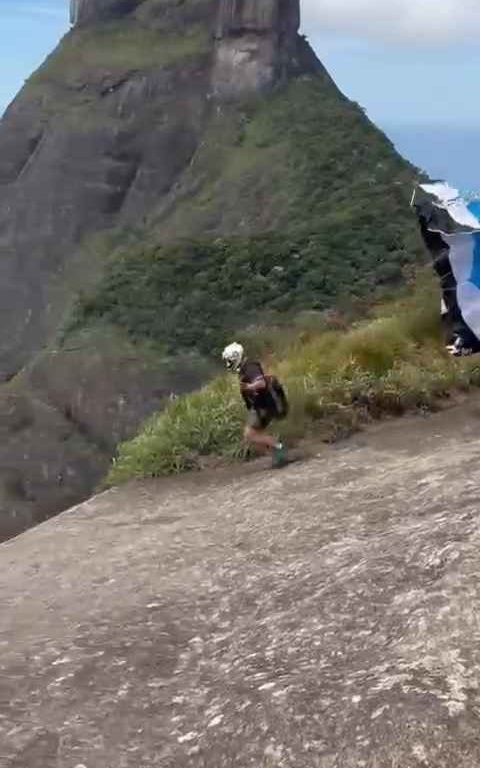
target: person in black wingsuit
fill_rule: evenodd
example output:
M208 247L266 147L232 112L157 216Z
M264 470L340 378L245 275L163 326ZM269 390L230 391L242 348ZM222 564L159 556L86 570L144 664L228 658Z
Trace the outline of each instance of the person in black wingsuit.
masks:
M223 352L223 360L228 370L239 375L240 391L248 412L247 421L244 432L244 437L247 442L263 452L271 451L272 455L272 463L274 468L280 468L289 463L286 446L266 431L273 420L284 418L288 411L288 403L282 387L276 378L265 374L260 363L248 360L242 345L235 342L227 346Z
M469 328L464 320L457 302L457 284L452 269L449 256L450 250L449 246L442 237L441 233L434 230L429 229L431 215L429 206L416 205L416 209L423 241L432 256L433 267L440 280L442 295L442 306L441 310L442 320L447 339L447 351L452 355L457 357L480 351L480 346L477 338Z

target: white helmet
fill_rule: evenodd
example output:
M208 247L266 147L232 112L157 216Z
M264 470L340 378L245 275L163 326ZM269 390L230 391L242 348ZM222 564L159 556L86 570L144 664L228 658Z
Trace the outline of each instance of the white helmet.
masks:
M225 348L223 352L222 357L226 365L227 369L233 372L238 372L244 359L244 349L242 345L238 343L232 343Z

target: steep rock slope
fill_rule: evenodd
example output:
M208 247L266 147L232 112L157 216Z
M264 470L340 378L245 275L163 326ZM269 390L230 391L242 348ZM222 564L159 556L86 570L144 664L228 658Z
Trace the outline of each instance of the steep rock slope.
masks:
M476 607L480 598L478 485L479 479L478 398L470 407L395 423L277 475L252 465L246 475L139 484L106 493L0 547L1 649L0 743L2 768L56 768L120 766L124 768L244 768L251 765L260 768L472 768L479 765L480 631Z
M0 452L0 465L8 473L1 496L0 513L10 532L60 508L89 490L102 473L115 445L171 393L193 388L208 377L212 364L199 354L219 343L223 332L259 319L261 308L281 313L329 306L353 285L363 294L398 272L398 265L415 257L414 228L404 213L413 172L357 107L343 98L299 32L299 0L72 0L73 29L26 85L0 122L0 376L5 382L0 407L11 416ZM75 306L61 345L56 340L78 292L84 294ZM187 248L175 242L183 237L191 238ZM58 431L47 428L50 418L58 424ZM248 297L236 303L228 297Z

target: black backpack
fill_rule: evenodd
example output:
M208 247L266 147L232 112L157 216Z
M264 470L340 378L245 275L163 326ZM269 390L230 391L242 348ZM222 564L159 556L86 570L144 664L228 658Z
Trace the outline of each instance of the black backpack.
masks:
M286 418L289 412L289 405L287 396L283 387L279 380L274 376L265 376L270 395L275 406L276 418L281 419Z

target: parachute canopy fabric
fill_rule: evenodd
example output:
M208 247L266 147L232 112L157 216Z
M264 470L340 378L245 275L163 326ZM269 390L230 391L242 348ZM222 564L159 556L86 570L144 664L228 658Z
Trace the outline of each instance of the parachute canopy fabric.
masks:
M415 189L412 202L418 216L424 240L434 259L434 266L441 279L443 299L453 324L461 335L469 337L470 346L474 347L476 351L480 350L480 199L474 199L467 201L458 191L444 182L433 182L419 185Z
M468 202L461 196L458 190L443 182L434 182L419 185L414 189L413 205L429 216L429 226L431 230L445 233L470 232L480 231L480 199L474 199Z

